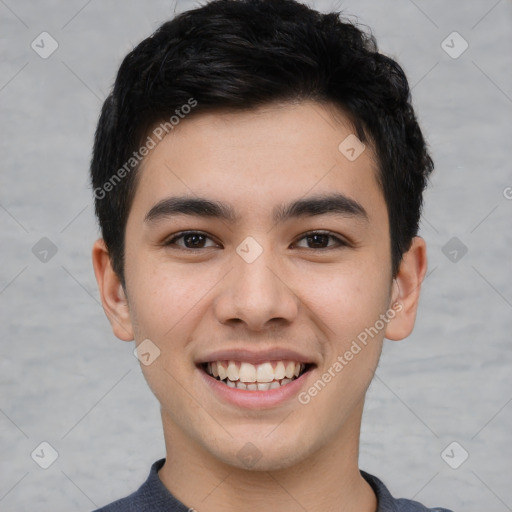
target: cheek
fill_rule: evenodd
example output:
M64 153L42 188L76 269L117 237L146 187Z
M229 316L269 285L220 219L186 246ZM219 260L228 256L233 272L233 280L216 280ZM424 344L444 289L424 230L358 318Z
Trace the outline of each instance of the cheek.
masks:
M146 270L142 264L137 266L138 272L132 272L132 278L130 282L132 290L131 313L137 322L137 329L136 338L145 337L163 342L164 339L179 339L172 333L180 328L180 323L184 323L202 294L199 289L200 283L192 277L193 273L189 270L180 271L173 268L166 271L165 266L153 264L146 264Z
M386 311L389 299L389 284L381 272L372 272L370 265L361 265L360 268L340 269L335 269L320 276L312 274L310 279L301 285L301 294L307 302L308 308L320 318L321 324L325 326L326 336L341 348L367 327L373 325L381 313Z
M148 339L155 344L159 351L158 355L150 365L140 364L143 374L150 388L160 402L166 404L166 408L181 410L187 407L181 392L171 392L180 389L179 382L186 382L194 368L188 349L188 342L190 338L191 326L196 325L198 320L193 314L200 305L198 301L203 294L199 289L199 284L191 276L191 272L166 271L162 267L148 264L145 269L141 264L136 272L132 271L130 285L134 299L130 304L130 312L134 326L135 337L138 343Z

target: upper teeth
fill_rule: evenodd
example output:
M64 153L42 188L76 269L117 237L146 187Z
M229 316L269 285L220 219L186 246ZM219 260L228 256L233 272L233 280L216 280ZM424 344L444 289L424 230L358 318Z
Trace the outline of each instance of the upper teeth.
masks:
M248 362L226 361L214 361L207 364L207 372L221 380L227 379L233 382L238 381L250 383L269 383L275 380L280 380L286 378L290 379L298 376L304 368L303 364L292 361L283 361L265 362L256 366Z

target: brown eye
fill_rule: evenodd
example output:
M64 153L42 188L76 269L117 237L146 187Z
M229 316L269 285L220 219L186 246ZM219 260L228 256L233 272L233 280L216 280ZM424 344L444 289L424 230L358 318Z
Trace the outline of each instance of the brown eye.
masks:
M304 248L313 249L329 249L348 245L345 241L338 237L328 232L320 232L311 232L304 235L299 241L306 240L307 245L308 246ZM329 240L334 240L335 243L329 245Z
M201 249L210 247L218 245L212 241L214 245L205 246L206 241L212 238L201 232L191 231L189 232L185 232L178 234L165 242L164 246L170 246L174 245L180 248L187 249ZM182 239L182 243L178 243L176 242Z

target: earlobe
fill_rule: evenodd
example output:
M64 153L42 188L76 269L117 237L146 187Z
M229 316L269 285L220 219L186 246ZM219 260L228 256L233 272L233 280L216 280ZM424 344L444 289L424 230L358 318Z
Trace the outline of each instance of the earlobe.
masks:
M393 289L391 297L391 304L396 313L393 319L389 323L386 328L385 337L391 340L400 340L405 338L412 332L414 325L419 301L421 286L427 270L427 264L426 245L424 240L420 237L414 237L410 249L403 256L398 273L393 282Z
M110 256L103 239L99 239L95 243L92 250L92 261L104 311L111 325L115 336L124 341L131 341L134 339L132 326L126 294L119 278L112 268Z

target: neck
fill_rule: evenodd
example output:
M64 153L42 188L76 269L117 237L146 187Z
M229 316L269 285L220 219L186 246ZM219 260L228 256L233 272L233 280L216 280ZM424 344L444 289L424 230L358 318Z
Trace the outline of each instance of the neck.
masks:
M241 510L252 511L270 509L282 512L295 512L303 510L310 512L338 511L343 512L375 512L377 508L377 499L372 489L359 472L358 461L359 434L363 404L346 424L344 429L318 449L298 463L283 469L264 471L252 471L238 468L224 463L186 436L162 413L167 456L165 464L159 472L160 479L170 492L185 505L201 512L233 512Z

